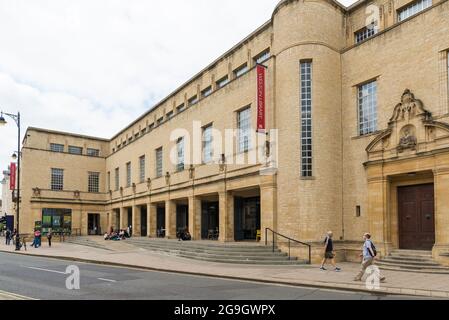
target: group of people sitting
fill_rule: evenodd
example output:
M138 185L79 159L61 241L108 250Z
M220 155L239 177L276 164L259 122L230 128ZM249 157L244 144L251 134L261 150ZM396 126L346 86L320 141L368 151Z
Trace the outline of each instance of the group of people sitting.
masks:
M179 230L177 233L178 242L179 241L191 241L192 239L192 237L188 230Z
M125 230L117 230L115 231L111 228L109 232L104 235L104 240L119 241L131 238L131 228L129 227Z

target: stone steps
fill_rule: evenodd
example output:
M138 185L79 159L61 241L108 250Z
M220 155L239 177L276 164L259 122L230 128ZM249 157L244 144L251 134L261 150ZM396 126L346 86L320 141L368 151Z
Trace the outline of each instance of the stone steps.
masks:
M137 238L126 240L128 244L151 251L177 256L179 257L211 262L237 264L262 265L291 265L306 264L307 262L296 258L288 259L288 255L276 248L274 253L271 247L260 246L259 244L221 244L209 242L188 241L184 242L169 240L162 240Z
M400 271L416 272L421 273L430 273L449 274L449 267L443 267L433 260L431 251L396 250L391 252L390 256L386 257L377 263L380 268L385 270Z

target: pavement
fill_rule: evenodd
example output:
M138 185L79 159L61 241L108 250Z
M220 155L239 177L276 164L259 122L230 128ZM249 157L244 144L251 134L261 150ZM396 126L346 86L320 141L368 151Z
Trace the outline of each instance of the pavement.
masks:
M118 242L104 241L100 238L93 238L98 242L99 248L89 247L66 243L53 243L52 249L45 243L40 249L30 248L26 252L22 251L17 254L24 255L46 257L78 262L92 263L151 271L159 271L175 273L179 275L190 275L212 277L223 279L256 282L264 284L269 284L349 291L380 295L400 295L449 299L449 276L442 274L431 274L390 271L385 271L381 274L387 277L386 283L382 283L379 289L370 290L364 282L354 282L353 278L358 273L360 266L355 263L340 263L341 272L319 270L319 266L271 266L241 265L205 262L188 259L142 249L126 243L126 241ZM0 252L15 253L12 246L7 247L2 240L0 244Z

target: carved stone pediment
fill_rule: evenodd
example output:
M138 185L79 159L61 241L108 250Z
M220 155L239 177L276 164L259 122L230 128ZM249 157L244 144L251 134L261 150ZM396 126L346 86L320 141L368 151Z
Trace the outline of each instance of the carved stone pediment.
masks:
M394 109L393 114L386 129L380 132L368 146L366 150L368 154L369 161L382 160L416 155L423 152L427 152L443 148L449 148L449 125L445 123L434 120L431 113L425 109L423 102L415 97L413 93L407 88L401 97L401 101Z

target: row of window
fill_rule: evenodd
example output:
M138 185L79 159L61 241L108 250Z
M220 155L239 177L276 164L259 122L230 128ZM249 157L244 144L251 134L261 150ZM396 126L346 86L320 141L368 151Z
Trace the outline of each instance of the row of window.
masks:
M51 190L56 191L60 191L64 190L64 169L56 168L52 168L51 171ZM91 193L98 193L99 189L100 173L96 172L88 172L88 180L87 178L88 192Z
M50 151L54 152L63 153L65 152L65 146L62 144L51 143L50 146ZM76 155L83 155L83 148L81 147L68 145L68 153ZM86 153L87 156L98 157L100 156L100 150L98 149L91 148L87 148Z
M410 4L401 8L397 12L397 17L398 23L432 6L432 0L418 0ZM374 22L368 26L363 28L355 33L355 43L359 43L373 36L377 33L378 29Z
M252 126L251 121L251 108L247 107L237 112L237 125L238 131L237 142L238 152L246 152L250 150L251 146L251 130ZM212 163L214 154L213 145L213 125L211 124L202 128L202 159L204 164ZM185 170L185 137L181 137L176 141L177 161L176 168L177 172ZM163 176L163 148L161 147L155 150L155 158L156 162L155 167L155 174L157 179ZM139 159L138 169L139 167L139 182L141 183L145 182L147 174L145 170L146 166L146 156L141 156ZM126 165L126 187L130 187L132 183L132 166L130 161ZM114 182L115 186L115 191L118 191L120 187L120 168L115 168L115 178ZM108 186L111 190L110 176L110 172L108 172Z
M147 127L143 129L133 137L129 137L127 141L121 142L123 143L117 145L117 148L113 148L113 152L125 146L131 142L134 138L138 138L141 134L142 135L155 128L155 124L153 123ZM270 50L268 49L257 55L254 59L254 64L260 64L266 61L270 58ZM238 78L242 76L248 72L249 68L247 62L233 71L234 78ZM222 88L227 85L231 81L228 75L219 79L216 83L217 89ZM201 91L201 98L205 98L213 93L213 86L209 86ZM189 98L187 102L189 107L194 105L200 101L198 95L196 95L190 98ZM177 113L181 112L186 109L185 103L181 103L176 109ZM174 115L174 111L170 111L166 113L165 118L167 120L171 119ZM161 125L164 121L164 117L160 117L156 122L157 126Z

